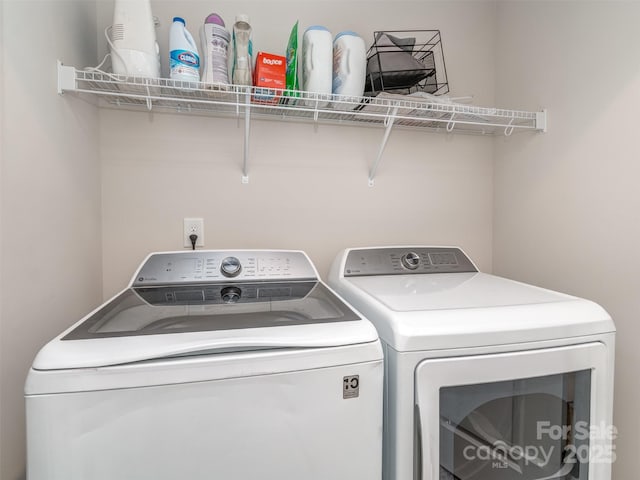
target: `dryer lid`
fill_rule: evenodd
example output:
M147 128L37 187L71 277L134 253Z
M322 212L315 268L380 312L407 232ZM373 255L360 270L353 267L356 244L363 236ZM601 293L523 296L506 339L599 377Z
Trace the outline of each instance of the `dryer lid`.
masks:
M329 273L329 284L352 305L375 325L382 340L398 351L412 351L482 347L582 337L615 332L615 327L610 317L603 308L593 302L488 274L481 273L459 247L407 246L375 247L346 249L337 256Z
M457 273L432 275L401 275L341 278L333 285L340 294L372 322L378 330L381 339L398 351L450 349L524 343L603 334L616 331L611 318L603 308L590 301L483 273Z
M444 273L435 275L409 275L352 277L345 281L350 283L390 309L397 312L479 308L536 304L566 301L575 297L484 273Z

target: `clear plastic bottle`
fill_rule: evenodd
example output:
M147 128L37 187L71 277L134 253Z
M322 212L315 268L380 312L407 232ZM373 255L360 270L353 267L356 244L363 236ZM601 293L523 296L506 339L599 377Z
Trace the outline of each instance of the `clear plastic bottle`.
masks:
M236 20L233 29L233 42L234 52L232 74L232 84L252 86L252 71L253 63L252 59L253 55L252 36L252 30L249 21L248 15L244 14L236 15Z

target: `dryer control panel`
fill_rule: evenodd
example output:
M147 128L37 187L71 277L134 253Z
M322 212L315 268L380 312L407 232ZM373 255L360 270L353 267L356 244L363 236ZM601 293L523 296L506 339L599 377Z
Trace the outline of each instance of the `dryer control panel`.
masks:
M344 277L355 276L423 274L474 272L478 271L472 261L458 247L391 247L356 249L349 250L345 263L344 272Z
M212 251L198 251L155 253L149 256L135 275L131 284L133 287L143 286L222 282L253 282L265 280L317 280L317 274L307 255L299 251L272 251L260 250Z

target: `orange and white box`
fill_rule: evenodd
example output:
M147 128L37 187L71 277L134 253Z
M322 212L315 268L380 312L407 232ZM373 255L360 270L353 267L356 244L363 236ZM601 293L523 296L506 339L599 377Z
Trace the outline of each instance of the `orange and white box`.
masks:
M282 94L281 90L286 89L286 60L284 56L275 55L263 52L258 52L256 60L254 75L254 85L256 88L253 101L257 103L273 104L277 104Z

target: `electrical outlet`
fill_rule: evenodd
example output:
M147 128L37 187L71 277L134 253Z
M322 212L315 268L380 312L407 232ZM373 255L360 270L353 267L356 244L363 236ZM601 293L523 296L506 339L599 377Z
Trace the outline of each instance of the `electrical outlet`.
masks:
M193 234L197 235L196 247L204 247L204 222L203 218L183 218L183 246L186 248L192 248L192 244L189 236Z

